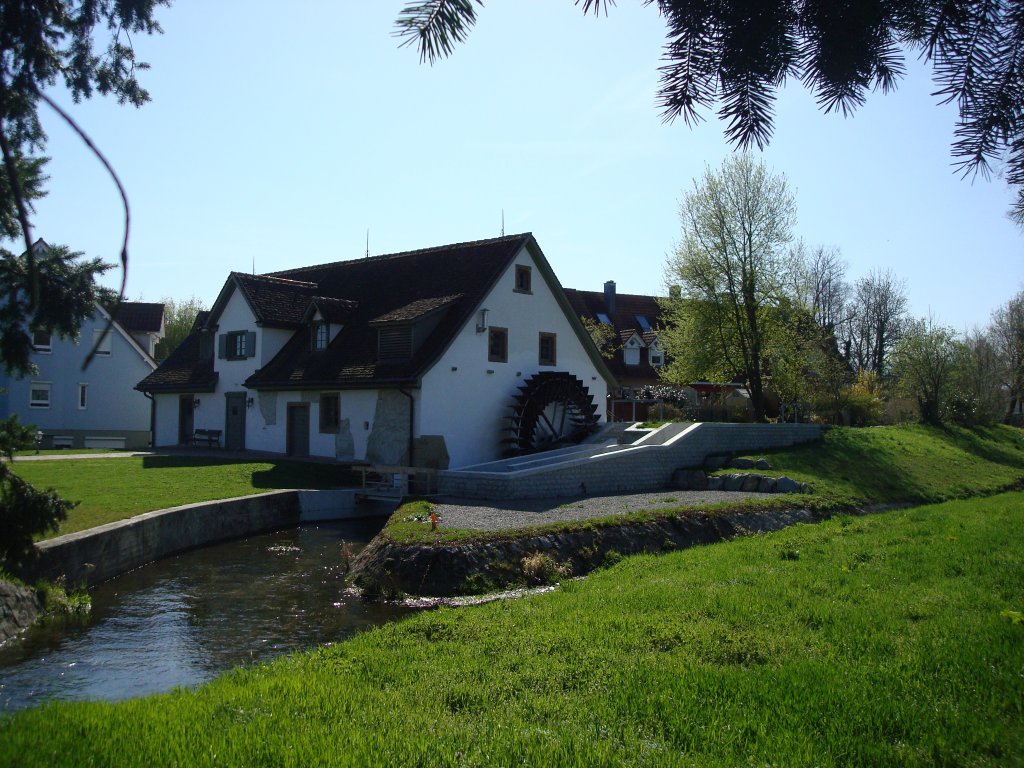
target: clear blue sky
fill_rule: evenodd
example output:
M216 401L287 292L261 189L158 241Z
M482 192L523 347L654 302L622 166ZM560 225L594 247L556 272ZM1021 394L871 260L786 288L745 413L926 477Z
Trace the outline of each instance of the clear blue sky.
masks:
M166 34L134 40L140 57L153 66L141 76L153 100L139 111L99 97L72 108L72 113L107 155L128 189L133 211L128 296L148 300L196 296L211 304L230 270L262 272L364 255L377 254L496 236L504 223L506 233L533 231L564 287L598 290L612 278L622 293L664 294L663 264L679 235L678 202L707 165L717 168L731 150L713 113L698 128L662 123L655 101L664 25L655 8L623 1L605 18L586 17L570 0L490 0L466 43L436 66L421 65L413 48L400 49L391 31L403 1L299 0L293 3L183 0L157 13ZM991 311L1024 287L1024 234L1005 217L1013 195L1002 180L965 182L951 172L949 148L956 113L936 106L927 72L914 63L896 95L874 94L852 119L818 112L811 95L792 87L779 98L775 136L762 158L774 172L785 174L796 194L799 216L796 234L809 244L839 247L852 280L875 268L890 268L907 282L912 311L958 328L987 324ZM44 115L50 138L50 196L37 206L36 236L114 261L121 238L117 192L92 155L51 115Z

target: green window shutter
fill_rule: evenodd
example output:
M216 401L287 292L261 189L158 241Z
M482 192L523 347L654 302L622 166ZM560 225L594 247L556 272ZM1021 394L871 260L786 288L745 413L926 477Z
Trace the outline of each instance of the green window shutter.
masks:
M218 334L218 341L217 348L218 350L217 355L219 359L224 359L226 355L227 334Z
M255 350L256 334L254 331L246 332L246 339L245 343L246 357L251 357L255 356Z

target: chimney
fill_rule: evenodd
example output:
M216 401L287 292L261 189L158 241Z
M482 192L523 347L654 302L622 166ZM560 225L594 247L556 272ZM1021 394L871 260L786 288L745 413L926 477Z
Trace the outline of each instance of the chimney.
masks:
M616 283L612 280L604 282L604 292L605 306L609 317L613 317L615 313Z

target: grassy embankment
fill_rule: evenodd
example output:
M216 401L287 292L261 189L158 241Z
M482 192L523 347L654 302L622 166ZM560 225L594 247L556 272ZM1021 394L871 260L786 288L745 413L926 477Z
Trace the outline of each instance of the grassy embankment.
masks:
M1012 765L1024 763L1024 524L1024 492L860 516L661 555L635 557L543 596L469 609L435 611L361 635L344 643L228 674L201 688L115 704L56 704L0 719L0 765L36 766L291 765L822 765Z
M284 460L262 461L239 461L211 456L157 456L36 462L16 461L11 465L14 471L39 488L55 488L63 497L81 503L72 510L56 535L75 532L150 511L191 503L241 496L275 489L351 487L358 482L357 475L329 464Z
M345 643L235 672L199 689L115 704L57 704L0 719L0 765L668 765L1012 765L1024 762L1024 493L1019 491L825 522L657 556L635 557L543 596L469 609L434 611L359 636ZM822 445L772 455L778 472L814 483L817 496L839 503L895 502L990 493L1019 481L1024 463L1021 434L1015 430L937 431L917 429L833 431Z
M824 432L823 441L765 454L773 468L762 473L811 483L813 494L780 495L772 499L726 503L700 508L727 511L743 508L797 507L834 510L878 504L930 503L998 492L1019 485L1024 479L1024 431L1004 426L975 429L902 426L861 429L832 429ZM510 532L488 532L443 528L431 533L429 523L430 503L421 501L404 505L391 519L383 534L397 542L445 542L507 537ZM615 524L623 520L620 516L539 527L533 530L560 531ZM628 515L633 519L675 514L688 508L668 505L656 510L639 510Z

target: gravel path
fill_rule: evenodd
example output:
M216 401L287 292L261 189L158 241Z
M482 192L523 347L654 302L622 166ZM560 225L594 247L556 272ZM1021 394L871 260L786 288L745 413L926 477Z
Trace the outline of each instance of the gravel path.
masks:
M772 494L713 491L666 491L658 492L577 498L510 500L498 507L491 501L442 497L435 505L440 527L482 530L495 530L521 528L559 522L626 514L641 510L656 510L660 508L700 505L767 497Z

